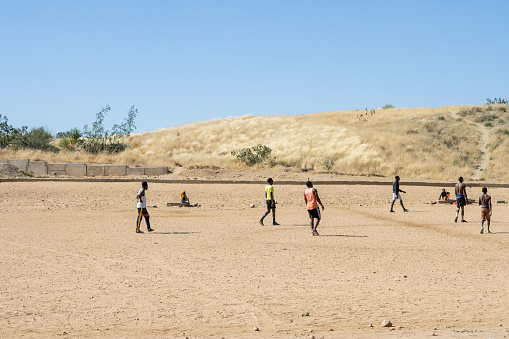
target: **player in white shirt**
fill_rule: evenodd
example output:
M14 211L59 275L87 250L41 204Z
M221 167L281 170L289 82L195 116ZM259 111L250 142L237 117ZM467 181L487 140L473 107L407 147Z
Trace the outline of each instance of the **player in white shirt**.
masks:
M144 217L146 222L148 232L150 232L154 230L150 227L149 216L148 212L146 208L146 196L145 191L148 190L148 183L144 181L143 183L142 181L142 189L140 189L137 195L137 203L138 215L137 222L136 233L143 233L140 229L140 228L142 217Z

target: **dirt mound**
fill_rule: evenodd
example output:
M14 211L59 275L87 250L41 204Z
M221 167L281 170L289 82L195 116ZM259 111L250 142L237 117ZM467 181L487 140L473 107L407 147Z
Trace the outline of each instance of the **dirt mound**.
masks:
M0 164L0 178L13 178L19 176L23 176L23 175L20 170L16 167L12 165L8 164Z

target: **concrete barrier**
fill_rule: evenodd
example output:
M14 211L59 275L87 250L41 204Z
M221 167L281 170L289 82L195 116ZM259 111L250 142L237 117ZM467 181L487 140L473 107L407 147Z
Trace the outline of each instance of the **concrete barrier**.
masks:
M145 168L143 167L127 167L127 175L145 175Z
M67 163L66 166L66 174L70 176L79 177L86 176L87 172L87 168L86 164L82 163Z
M0 159L0 164L8 164L8 159Z
M28 166L27 171L34 174L34 175L39 176L48 175L47 164L45 161L30 161Z
M105 174L105 166L97 165L87 165L86 170L87 177L88 176L104 176Z
M30 159L9 159L8 162L8 164L10 164L16 167L21 170L26 172L28 168L29 160Z
M107 165L109 166L104 166L104 169L105 175L110 176L125 176L127 173L127 166L125 165Z
M65 175L66 173L66 164L64 163L48 163L47 166L48 175L58 174L59 175Z
M66 168L66 164L64 163L49 163L47 164L48 168L48 171L65 171Z
M168 173L168 168L166 167L145 167L145 175L150 176L154 176L163 175Z

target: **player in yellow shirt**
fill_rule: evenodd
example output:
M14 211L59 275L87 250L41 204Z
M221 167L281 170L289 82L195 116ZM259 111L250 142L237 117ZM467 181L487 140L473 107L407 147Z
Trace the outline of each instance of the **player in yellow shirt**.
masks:
M276 202L274 197L274 193L273 182L272 178L268 178L267 180L268 184L265 188L265 194L267 210L260 220L259 221L260 225L264 226L263 221L266 216L272 211L273 221L272 225L278 225L280 224L276 222L275 217Z

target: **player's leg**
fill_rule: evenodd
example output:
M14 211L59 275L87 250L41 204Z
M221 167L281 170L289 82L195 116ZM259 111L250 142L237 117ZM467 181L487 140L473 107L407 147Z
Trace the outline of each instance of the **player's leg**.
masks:
M259 222L262 226L264 225L263 222L264 218L270 213L271 209L271 203L270 205L271 201L270 200L266 200L266 203L267 209L263 216L262 217L259 221Z
M392 200L390 212L394 212L393 207L395 202L397 198L397 195L393 193L393 200Z
M272 207L272 213L273 221L273 225L278 225L280 224L276 222L276 208L275 203Z
M143 210L143 215L145 219L147 227L148 232L153 231L153 230L150 225L150 217L147 210L146 209L145 207Z
M141 233L140 228L141 221L143 217L142 214L142 209L140 208L138 208L138 213L137 222L136 231L137 233Z

